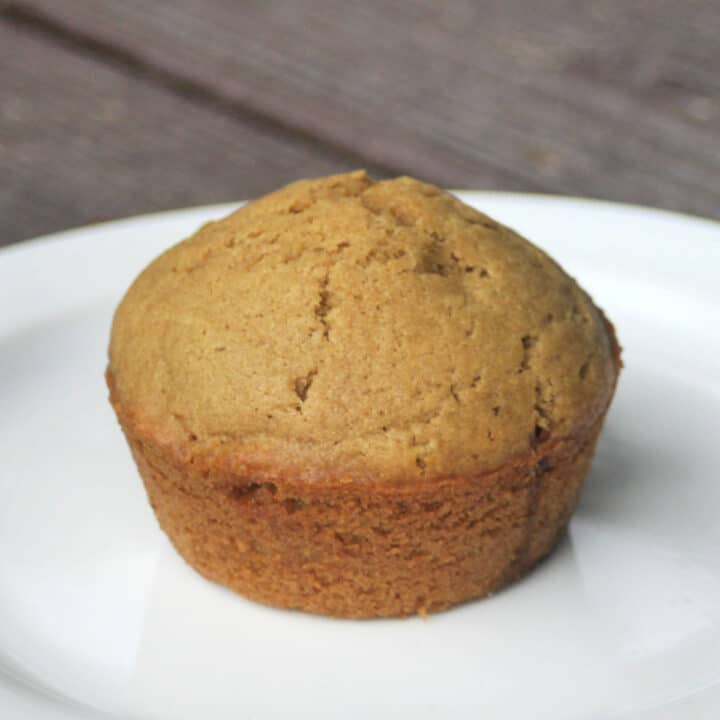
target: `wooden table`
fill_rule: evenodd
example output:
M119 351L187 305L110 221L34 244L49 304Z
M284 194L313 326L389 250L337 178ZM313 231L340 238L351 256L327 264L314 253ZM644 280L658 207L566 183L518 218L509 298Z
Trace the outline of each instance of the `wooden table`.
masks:
M716 0L542 0L365 0L361 3L333 0L0 0L0 245L75 225L170 208L251 197L294 179L364 166L379 176L408 173L446 186L581 195L652 205L720 218L720 3Z

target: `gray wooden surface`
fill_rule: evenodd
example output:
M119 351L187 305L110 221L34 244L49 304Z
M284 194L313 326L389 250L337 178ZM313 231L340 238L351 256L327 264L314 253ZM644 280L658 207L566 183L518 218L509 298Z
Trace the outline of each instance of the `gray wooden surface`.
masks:
M366 0L360 3L319 0L0 0L0 245L83 223L169 208L250 197L295 179L363 166L379 176L410 173L446 186L583 195L652 205L720 218L720 4L715 0L545 0L539 4L528 0Z

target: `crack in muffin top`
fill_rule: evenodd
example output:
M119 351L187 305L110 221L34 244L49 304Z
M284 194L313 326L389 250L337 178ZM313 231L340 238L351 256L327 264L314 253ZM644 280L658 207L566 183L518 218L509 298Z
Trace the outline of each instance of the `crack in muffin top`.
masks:
M148 438L187 457L223 457L235 470L250 467L306 479L371 478L375 480L431 479L489 472L515 457L542 452L542 444L583 432L607 408L617 374L613 342L603 317L586 293L546 254L514 232L435 187L407 177L375 182L361 172L297 182L251 203L223 219L209 224L153 261L134 282L116 312L111 336L109 371L116 400L122 411Z

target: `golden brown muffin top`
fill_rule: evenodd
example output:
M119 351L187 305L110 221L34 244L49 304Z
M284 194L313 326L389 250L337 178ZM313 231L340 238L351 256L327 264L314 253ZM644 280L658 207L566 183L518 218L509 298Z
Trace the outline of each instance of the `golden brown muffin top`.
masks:
M116 402L136 429L185 458L219 458L237 473L245 468L304 479L372 478L376 480L428 479L491 471L511 459L539 451L543 443L581 432L607 408L617 375L615 349L603 317L580 287L548 256L520 236L435 187L406 177L374 183L363 171L320 179L300 181L255 201L220 221L210 223L151 263L134 282L116 312L112 331L109 372Z

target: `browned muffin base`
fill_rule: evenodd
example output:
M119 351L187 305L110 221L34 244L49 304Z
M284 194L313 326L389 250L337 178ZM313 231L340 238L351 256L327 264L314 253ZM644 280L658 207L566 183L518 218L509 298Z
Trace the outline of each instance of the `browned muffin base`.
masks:
M400 616L438 611L489 594L521 576L553 549L569 521L588 470L602 420L581 437L540 445L533 454L494 473L474 478L455 478L403 487L361 482L332 485L255 482L250 477L213 478L191 466L176 468L154 444L123 427L160 524L184 559L202 574L258 602L333 616L360 618Z

